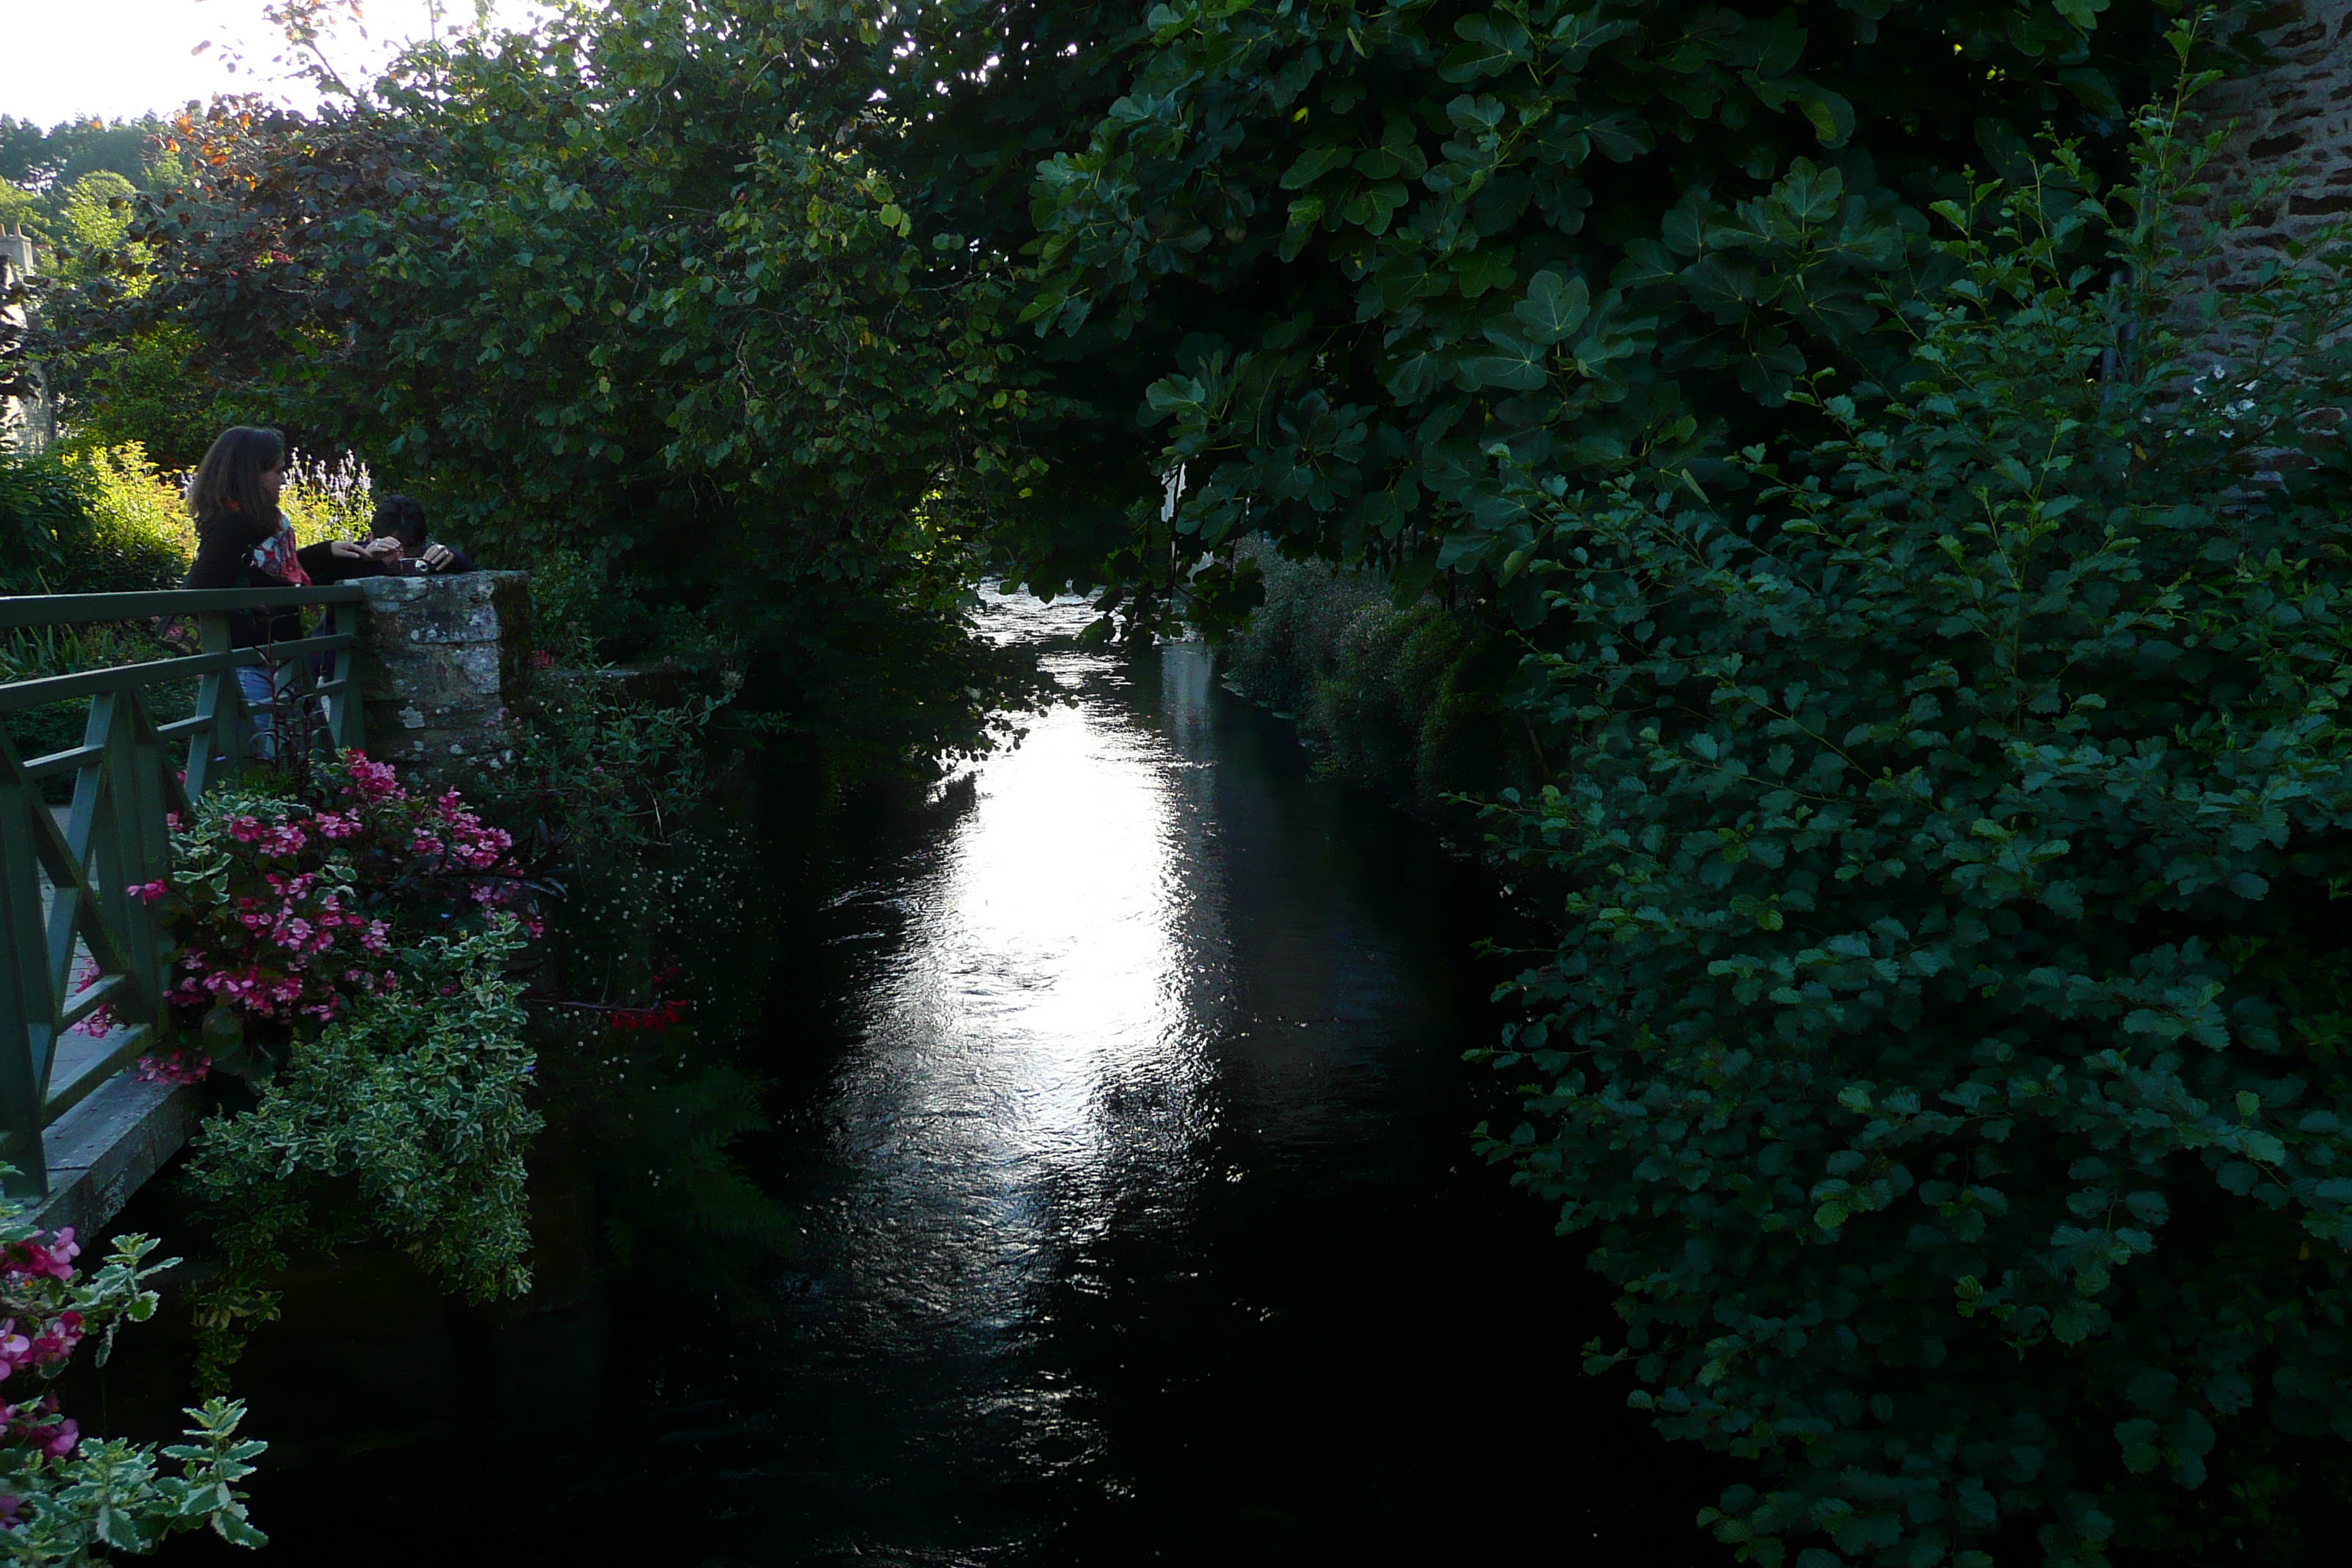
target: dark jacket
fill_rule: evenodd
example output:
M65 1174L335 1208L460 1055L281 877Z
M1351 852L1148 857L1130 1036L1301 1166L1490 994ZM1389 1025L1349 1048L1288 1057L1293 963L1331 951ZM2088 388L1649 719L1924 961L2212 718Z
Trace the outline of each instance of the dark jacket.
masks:
M334 554L330 543L323 542L299 550L298 558L313 583L323 584L399 574L373 561ZM451 546L449 563L435 574L447 575L471 572L477 569L467 553Z
M191 589L264 588L292 586L288 581L260 568L252 560L253 542L244 530L218 525L201 531L197 552L183 586ZM229 618L230 644L235 648L299 637L302 634L300 611L289 606L277 610L231 612Z
M386 574L385 569L377 563L361 558L341 556L334 553L330 542L322 542L299 549L297 558L314 584L328 584Z

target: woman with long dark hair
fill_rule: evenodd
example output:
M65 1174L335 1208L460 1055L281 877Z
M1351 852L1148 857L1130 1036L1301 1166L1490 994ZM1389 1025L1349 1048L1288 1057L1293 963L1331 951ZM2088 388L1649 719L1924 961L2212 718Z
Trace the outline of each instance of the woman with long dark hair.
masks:
M277 430L236 426L216 438L194 474L185 498L198 532L198 549L184 586L194 589L309 585L312 580L299 559L292 531L278 506L286 466L286 445ZM275 712L278 696L278 667L267 664L236 668L239 688L253 716L256 755L274 755ZM233 613L229 618L231 647L257 647L302 636L299 611L292 609ZM360 554L360 546L338 540L336 554Z

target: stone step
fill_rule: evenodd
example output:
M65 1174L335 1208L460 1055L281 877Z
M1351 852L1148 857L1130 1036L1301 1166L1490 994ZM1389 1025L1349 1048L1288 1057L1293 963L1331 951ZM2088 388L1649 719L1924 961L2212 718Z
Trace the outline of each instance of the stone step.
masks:
M100 1084L48 1128L43 1142L49 1172L49 1195L31 1215L34 1223L49 1231L71 1225L85 1247L94 1248L102 1227L117 1215L132 1194L167 1163L193 1133L199 1120L202 1096L194 1086L143 1082L133 1073L121 1073Z

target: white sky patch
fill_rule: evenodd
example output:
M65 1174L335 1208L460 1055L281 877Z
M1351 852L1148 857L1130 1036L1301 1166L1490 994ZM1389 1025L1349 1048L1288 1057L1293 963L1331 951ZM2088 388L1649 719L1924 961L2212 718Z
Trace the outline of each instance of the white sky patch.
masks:
M0 0L0 112L47 127L76 117L132 118L148 111L168 112L219 94L252 92L307 110L318 98L309 84L270 66L286 46L262 16L267 0ZM470 26L478 13L474 0L365 0L361 22L341 21L324 48L337 70L356 86L370 79L403 42ZM494 0L488 8L493 25L521 26L538 10L527 0ZM236 56L245 63L232 73L229 65Z

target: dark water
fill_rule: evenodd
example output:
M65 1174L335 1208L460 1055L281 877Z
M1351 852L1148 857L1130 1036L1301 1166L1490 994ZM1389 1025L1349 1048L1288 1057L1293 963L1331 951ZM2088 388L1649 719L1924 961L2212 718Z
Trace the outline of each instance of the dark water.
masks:
M477 1313L440 1299L394 1258L363 1255L300 1273L239 1373L256 1432L275 1441L255 1503L278 1562L702 1564L1433 1563L1519 1553L1542 1563L1678 1565L1722 1560L1690 1522L1715 1486L1702 1457L1659 1441L1622 1404L1623 1389L1577 1373L1580 1345L1610 1327L1601 1293L1541 1209L1468 1155L1469 1126L1508 1103L1460 1054L1496 1026L1472 941L1501 920L1489 891L1403 818L1309 779L1282 726L1215 689L1205 653L1178 646L1135 661L1063 649L1050 665L1079 699L982 768L968 805L833 845L831 897L782 917L762 962L767 1016L739 1050L773 1129L737 1149L752 1183L793 1209L796 1252L715 1263L708 1237L665 1237L655 1168L571 1180L559 1136L539 1216L541 1287L520 1310ZM166 1332L110 1371L104 1431L153 1426L173 1347ZM1002 636L1067 634L1086 612L998 608ZM714 922L703 962L745 966ZM614 1183L644 1221L616 1229ZM170 1223L163 1195L125 1220Z

